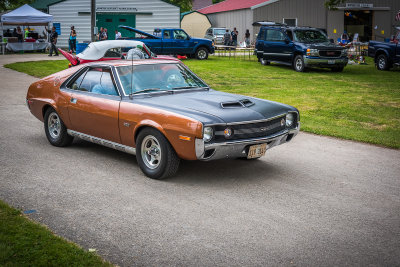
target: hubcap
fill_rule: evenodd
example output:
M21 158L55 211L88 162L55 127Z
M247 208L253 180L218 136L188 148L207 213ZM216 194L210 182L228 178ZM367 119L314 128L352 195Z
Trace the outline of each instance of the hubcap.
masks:
M48 120L48 130L50 135L53 139L57 139L60 135L61 127L61 122L59 117L57 113L53 112L49 115Z
M200 59L204 59L206 57L206 53L203 49L198 52L198 56Z
M161 147L157 139L153 136L149 135L144 138L141 145L141 154L143 161L148 168L153 169L157 168L160 165L161 161Z
M382 56L381 58L380 56L378 64L381 70L382 69L385 67L385 60Z
M302 62L301 59L297 59L296 62L296 66L297 70L301 70L302 66Z

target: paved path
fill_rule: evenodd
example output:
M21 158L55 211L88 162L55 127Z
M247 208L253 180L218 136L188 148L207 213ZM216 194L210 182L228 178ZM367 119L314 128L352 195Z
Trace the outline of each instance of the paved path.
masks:
M46 225L56 233L87 248L96 248L101 256L121 266L143 265L222 266L291 266L331 266L400 265L400 151L347 141L301 133L290 143L271 149L263 159L254 161L226 160L211 162L183 162L177 176L165 181L155 181L147 178L140 172L134 156L78 140L69 148L53 148L46 140L42 124L30 114L24 103L27 88L35 78L0 67L0 198L22 210L36 209L37 213L28 216ZM17 55L0 57L0 63L26 59ZM46 57L31 55L32 60Z

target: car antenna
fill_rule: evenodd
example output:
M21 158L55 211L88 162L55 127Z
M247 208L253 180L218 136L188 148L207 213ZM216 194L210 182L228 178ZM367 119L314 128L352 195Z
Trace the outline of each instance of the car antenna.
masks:
M132 99L133 99L133 55L131 55L131 91L129 95L129 98ZM129 52L128 50L128 54L129 56Z

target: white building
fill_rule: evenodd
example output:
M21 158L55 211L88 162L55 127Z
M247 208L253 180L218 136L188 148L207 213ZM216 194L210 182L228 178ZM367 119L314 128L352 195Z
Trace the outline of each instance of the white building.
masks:
M115 36L115 30L117 29L121 32L123 37L132 36L128 30L118 29L118 25L124 25L133 27L146 32L152 33L155 28L175 27L180 28L180 8L161 0L119 0L115 1L103 0L96 0L96 24L97 28L104 27L108 28L108 39L112 40ZM74 25L77 33L77 42L91 41L91 0L64 0L48 5L48 13L54 16L53 23L60 23L61 29L61 34L58 40L58 46L63 47L68 47L68 40L71 26Z

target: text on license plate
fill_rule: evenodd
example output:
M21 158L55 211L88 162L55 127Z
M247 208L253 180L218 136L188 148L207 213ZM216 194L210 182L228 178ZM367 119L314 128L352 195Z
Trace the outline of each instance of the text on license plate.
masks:
M261 144L257 145L253 145L249 147L249 151L247 157L248 159L257 158L262 156L266 154L265 153L267 149L267 144Z
M328 64L335 64L335 60L328 60Z

